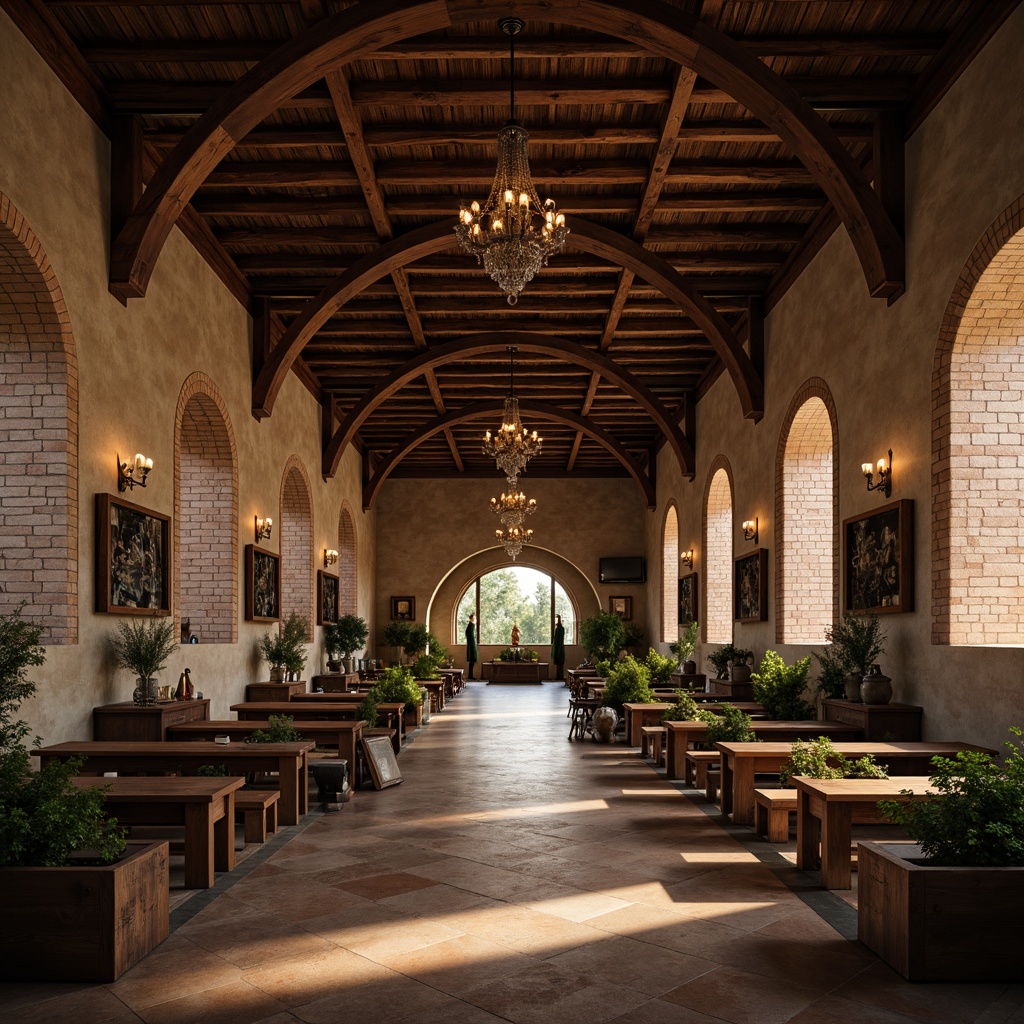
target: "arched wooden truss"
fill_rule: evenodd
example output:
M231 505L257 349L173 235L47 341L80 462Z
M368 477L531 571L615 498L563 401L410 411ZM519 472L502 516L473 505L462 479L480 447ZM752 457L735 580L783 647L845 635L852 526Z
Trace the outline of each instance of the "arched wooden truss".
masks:
M446 219L414 230L367 254L327 286L308 303L302 314L293 321L260 370L253 388L253 413L258 419L270 414L275 400L295 359L316 333L346 302L377 280L406 265L454 244L453 223ZM763 383L739 341L723 317L664 260L628 238L598 224L574 217L570 241L573 247L612 260L658 288L696 323L706 336L733 379L745 417L758 421L764 413Z
M672 448L685 475L692 479L695 472L695 458L692 444L659 400L636 378L605 356L558 337L526 332L496 332L463 338L443 345L438 345L408 361L360 400L348 414L332 437L323 454L322 473L325 478L335 475L342 454L367 418L388 399L417 377L438 366L470 356L504 352L509 345L515 345L520 351L553 355L596 372L619 387L637 401L651 417Z
M494 417L496 410L493 402L474 404L458 411L445 414L430 421L410 433L393 448L364 485L363 494L363 510L370 511L381 486L398 464L419 445L447 428L460 424ZM617 459L633 478L642 492L647 507L653 510L656 506L655 488L649 477L641 470L629 453L612 435L588 419L568 410L553 407L546 403L527 399L519 399L520 412L528 413L530 418L568 424L593 439Z
M112 246L110 290L123 301L144 295L157 259L176 220L206 177L243 137L285 101L321 77L394 41L446 28L451 24L509 15L508 0L430 0L408 3L397 0L377 0L358 4L307 29L251 69L202 116L160 166ZM792 87L735 42L692 16L653 0L566 0L555 5L548 0L517 0L516 16L575 25L631 41L710 80L746 107L785 142L813 176L845 224L859 258L871 295L892 299L903 292L904 280L904 243L866 177L826 123Z

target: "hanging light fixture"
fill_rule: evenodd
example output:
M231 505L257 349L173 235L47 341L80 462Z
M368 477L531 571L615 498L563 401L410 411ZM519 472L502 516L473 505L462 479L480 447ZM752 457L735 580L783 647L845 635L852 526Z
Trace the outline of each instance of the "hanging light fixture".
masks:
M499 529L495 531L496 538L510 558L515 559L521 553L523 546L532 542L534 530L519 526L511 526L506 530Z
M503 526L521 526L526 516L533 515L537 508L537 499L528 499L521 490L519 493L502 493L500 499L490 498L490 508L492 512L498 515Z
M508 303L514 306L521 291L553 253L562 248L569 232L565 224L565 215L557 212L555 201L549 198L542 204L530 175L527 148L529 134L515 118L515 81L514 40L525 24L519 18L503 18L498 25L510 38L510 117L498 134L498 162L489 197L483 207L475 200L468 208L463 204L455 231L462 247L477 257L491 277L506 294Z
M542 450L543 438L538 436L537 431L528 432L521 422L518 400L514 392L514 355L517 350L515 346L507 346L510 357L510 390L505 400L502 425L493 437L490 430L486 431L482 440L482 453L495 459L497 467L504 472L511 490L515 492L518 475L525 469L527 461Z

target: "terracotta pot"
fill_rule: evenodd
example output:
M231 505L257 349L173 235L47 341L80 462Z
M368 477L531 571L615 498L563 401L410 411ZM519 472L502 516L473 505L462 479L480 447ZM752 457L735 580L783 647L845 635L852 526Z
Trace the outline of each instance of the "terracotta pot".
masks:
M844 680L845 690L845 699L852 702L861 702L861 684L863 677L859 672L852 672L847 675Z
M885 705L891 701L892 693L891 678L882 674L879 664L874 664L862 680L860 688L860 696L863 703L867 705Z
M280 683L284 681L285 675L285 670L283 666L279 666L270 668L270 682Z

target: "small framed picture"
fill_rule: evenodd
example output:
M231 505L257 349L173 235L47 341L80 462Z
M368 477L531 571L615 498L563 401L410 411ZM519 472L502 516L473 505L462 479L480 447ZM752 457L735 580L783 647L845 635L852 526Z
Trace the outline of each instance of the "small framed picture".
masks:
M245 620L250 621L277 621L280 617L280 556L273 552L260 548L255 545L245 545Z
M913 500L903 499L882 506L870 512L843 521L843 568L844 576L843 603L844 611L879 614L909 612L914 610L913 567Z
M679 614L678 623L687 625L697 620L698 600L698 574L694 572L678 579L678 588Z
M390 600L391 610L391 618L394 620L415 621L415 598L411 596L392 596Z
M318 569L317 580L317 624L323 625L337 623L339 616L339 577Z
M766 621L768 617L767 600L767 549L759 549L749 554L739 556L734 559L734 620L741 622Z
M96 534L95 609L100 613L166 615L171 613L170 556L170 517L147 509L110 494L96 494Z
M625 621L632 621L632 598L629 596L611 596L609 599L609 610L612 614L616 614Z
M390 739L386 736L362 736L361 741L362 751L376 791L400 783L403 779Z

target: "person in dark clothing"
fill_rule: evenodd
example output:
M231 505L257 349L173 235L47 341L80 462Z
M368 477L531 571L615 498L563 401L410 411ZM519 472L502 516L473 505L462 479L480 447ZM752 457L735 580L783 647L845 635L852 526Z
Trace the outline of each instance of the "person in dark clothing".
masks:
M556 673L555 680L564 680L564 665L565 657L564 640L565 632L560 615L556 615L552 641L551 657L554 664Z
M471 614L465 631L466 647L466 657L468 665L467 672L467 680L471 680L475 679L474 667L479 658L478 651L475 618L475 614Z

